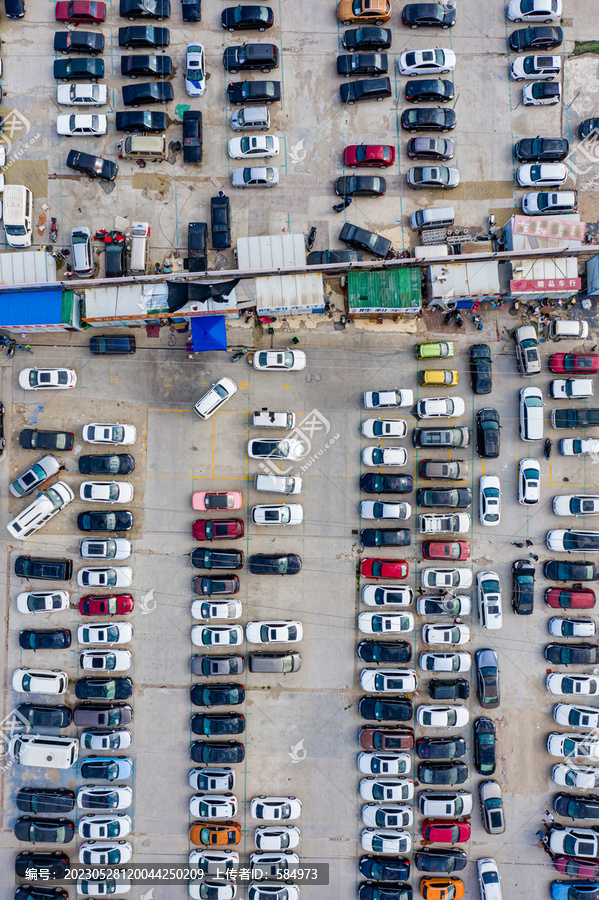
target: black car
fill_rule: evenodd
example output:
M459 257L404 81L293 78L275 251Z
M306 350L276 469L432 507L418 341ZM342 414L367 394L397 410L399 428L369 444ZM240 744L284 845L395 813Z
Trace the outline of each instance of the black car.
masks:
M359 885L357 896L358 900L412 900L413 892L409 884L393 883L378 884L374 882L363 882Z
M365 719L379 721L403 721L410 720L413 715L413 705L410 700L402 698L395 698L381 699L370 695L366 695L360 699L358 706L358 715Z
M130 454L115 454L113 455L85 455L80 457L78 464L80 473L87 475L105 475L128 474L132 472L135 468L135 460Z
M73 839L75 832L74 824L66 818L55 819L40 819L28 816L18 818L14 826L14 833L17 840L38 843L68 843Z
M187 269L191 272L203 272L207 271L207 264L208 258L207 253L208 225L204 222L193 222L188 224L188 246Z
M467 509L471 507L472 503L472 491L468 488L449 488L419 488L417 491L417 505L424 508L442 507L446 508Z
M566 581L594 581L598 579L599 571L596 564L592 563L588 563L583 560L570 562L555 560L550 560L544 564L543 569L544 577L549 580Z
M489 709L498 707L500 703L499 672L497 655L494 650L487 648L476 650L477 692L479 702L482 707Z
M232 82L227 85L227 100L234 105L239 105L251 103L262 103L269 105L281 99L281 83L277 81L246 81L242 82Z
M118 41L119 45L128 49L143 48L154 48L163 49L170 45L170 34L169 29L162 27L157 27L146 25L121 27L118 32Z
M257 554L249 557L248 562L248 568L250 573L257 574L278 574L276 575L296 574L301 570L302 564L301 558L295 554Z
M357 102L372 100L382 101L383 99L392 97L393 94L389 77L382 77L380 78L362 79L346 83L340 84L340 98L341 102L351 105Z
M347 222L345 222L339 235L339 240L357 248L368 252L377 257L385 259L393 258L395 254L392 248L392 244L390 240L382 236L359 227Z
M159 82L146 82L133 85L126 85L122 87L122 95L124 105L129 106L138 107L142 104L149 103L166 103L174 100L174 92L172 84L168 82L157 81Z
M357 647L357 654L359 659L368 662L393 663L406 663L410 661L412 657L412 645L406 641L395 641L383 642L372 640L364 640L359 643Z
M377 881L389 882L396 881L404 881L409 879L411 866L410 860L404 857L384 857L368 854L360 858L359 865L359 872L365 877Z
M495 772L496 764L496 731L493 721L487 717L479 717L474 721L473 726L474 743L473 752L475 768L479 774L489 776Z
M553 797L552 804L554 811L561 817L581 820L588 819L599 819L599 797L596 795L579 795L564 793L558 793Z
M209 765L215 765L219 766L235 764L243 762L245 755L245 749L242 743L231 740L226 742L215 742L197 741L192 743L190 747L190 755L192 761Z
M428 762L419 764L417 770L417 778L422 784L429 785L452 785L461 784L469 778L468 766L463 763L447 762Z
M343 47L350 52L366 50L375 51L379 52L390 48L392 41L392 34L391 29L375 26L363 26L356 29L349 29L343 34L342 41Z
M409 529L382 529L371 528L360 531L361 544L366 547L408 546L411 542L411 533Z
M77 28L72 31L60 32L55 32L54 39L54 50L63 54L74 53L81 53L93 55L102 54L105 42L104 33L98 32L79 31Z
M535 570L533 564L528 560L522 559L514 562L512 566L513 587L512 606L514 613L521 615L532 615L534 606L534 586Z
M453 679L440 679L434 678L429 682L428 691L430 697L435 700L450 700L467 699L469 696L469 682L465 679L461 678Z
M307 265L326 265L332 263L344 263L358 261L362 261L363 257L361 251L341 250L327 250L325 251L313 251L308 254L307 259Z
M274 22L274 17L273 10L269 7L263 6L239 5L235 7L226 7L221 14L221 26L231 32L239 30L257 30L262 32L271 27Z
M119 762L114 759L97 757L87 757L82 760L80 770L80 774L83 779L101 780L114 781L122 779ZM124 757L118 757L119 760L124 760Z
M182 18L184 22L194 22L201 21L201 0L181 0L182 4Z
M19 443L22 448L27 449L36 449L61 450L68 451L72 449L74 441L74 437L73 433L57 431L39 431L32 429L23 429L19 435Z
M118 165L112 161L97 157L90 154L75 150L70 150L67 157L66 165L67 167L86 175L91 179L99 178L106 181L114 181L118 173Z
M447 80L434 78L417 81L415 80L407 82L405 89L405 100L414 103L429 101L448 102L454 98L454 86L452 82Z
M71 632L67 629L59 629L37 630L28 629L20 632L19 637L19 646L23 649L66 649L70 647L71 643Z
M388 73L388 57L386 53L358 53L354 54L342 54L337 57L337 73L347 78L353 75L382 75Z
M30 703L22 703L17 708L18 715L27 720L31 728L35 731L36 728L66 728L71 724L72 716L71 709L65 705L49 706Z
M75 793L65 788L38 788L25 787L19 789L16 798L17 809L22 812L43 813L68 813L74 809L76 800Z
M334 190L336 194L343 197L368 196L372 197L385 195L386 189L386 179L380 176L352 175L348 176L341 176L335 180ZM351 252L355 253L355 251L327 251L332 253L337 252ZM358 259L362 259L361 253Z
M170 0L153 0L149 3L145 0L120 0L119 7L119 15L132 21L142 17L154 19L160 21L170 16Z
M127 725L133 720L133 708L126 704L121 704L110 706L101 705L92 703L82 703L73 710L73 722L76 727L86 727L113 728Z
M24 851L19 853L15 860L15 874L22 878L33 877L31 873L35 871L38 879L51 880L63 879L70 868L70 861L68 856L61 852Z
M14 896L14 900L68 900L68 892L60 888L48 888L40 887L36 885L25 884L18 887Z
M78 80L85 80L96 82L104 76L104 63L102 59L81 57L54 61L54 78L65 83Z
M279 66L279 51L275 44L244 44L238 46L226 48L223 54L223 63L224 69L232 74L242 71L258 69L265 73Z
M448 139L423 137L409 139L406 149L408 156L414 159L419 159L445 161L453 158L455 154L455 146L454 142Z
M468 861L465 850L451 849L425 848L414 853L414 863L417 870L424 872L438 874L438 873L447 874L465 869Z
M417 740L415 747L418 759L439 760L452 760L464 756L466 749L466 743L464 739L457 737L449 737L445 738L422 738Z
M565 644L551 643L546 646L544 650L544 656L546 660L554 664L565 665L596 665L599 660L599 647L588 643L575 643Z
M243 568L244 560L244 552L233 549L215 550L204 548L196 548L191 553L190 558L192 566L196 568L213 569L239 569Z
M410 3L405 6L402 11L402 24L413 29L430 26L439 27L445 30L453 26L456 21L456 11L453 6L436 3Z
M561 409L554 409L551 413L551 423L554 428L578 428L593 427L599 425L599 409L595 408L565 408Z
M446 109L430 108L407 109L401 114L401 127L413 133L418 131L427 130L446 132L452 130L456 127L457 121L457 116L453 109Z
M115 129L129 134L138 133L161 133L167 130L168 123L167 116L165 112L151 111L144 111L134 112L130 110L116 112L115 119Z
M129 531L133 527L134 521L133 515L127 510L106 512L98 511L91 511L79 514L77 518L77 526L80 531L87 532L93 531L106 532L112 532Z
M585 120L579 125L578 133L581 140L583 140L590 135L590 134L599 130L599 117L593 117Z
M243 674L245 666L243 655L233 654L209 656L200 654L192 656L190 662L191 673L205 677L213 677Z
M409 475L383 475L372 473L368 473L361 476L360 481L360 489L366 493L392 493L401 494L410 493L413 489L413 477Z
M547 138L537 137L533 139L523 139L518 141L514 147L514 154L517 160L523 163L536 162L559 162L564 160L568 156L570 149L569 140L560 138Z
M171 76L173 71L172 58L165 55L155 56L157 55L125 55L121 57L121 75L135 78L140 75L144 75L155 76L159 78L163 78Z
M509 49L514 52L519 53L529 50L547 50L557 48L563 43L563 32L561 27L551 26L531 26L517 30L511 33L508 40Z
M476 344L469 348L470 375L472 392L479 395L491 393L492 388L492 368L490 348L487 344Z
M476 446L477 452L481 458L488 459L494 459L499 456L500 448L500 417L498 411L492 408L485 408L478 411L476 415Z
M114 277L122 277L126 274L127 264L127 253L125 236L119 232L113 231L105 235L105 277L109 278Z
M230 202L227 196L211 197L211 223L212 245L213 249L223 249L231 246L231 223Z
M202 707L225 706L239 705L245 701L245 690L242 685L235 683L215 683L213 684L194 684L190 689L190 698L193 705Z
M106 355L110 354L121 355L128 355L136 352L136 340L134 335L102 335L100 336L93 336L90 340L90 352L95 355ZM126 470L131 472L131 469Z
M18 19L24 17L26 10L24 0L5 0L5 13L8 19Z
M183 114L183 156L184 162L191 163L200 163L203 158L203 139L202 116L201 112L196 110L185 110Z
M127 677L101 678L86 677L76 682L75 687L75 696L79 699L87 700L92 699L118 700L127 699L132 695L134 687L132 680Z
M72 573L72 561L64 558L55 559L18 556L15 562L15 574L22 577L49 580L70 580Z
M245 730L245 719L243 715L236 713L228 714L196 714L191 717L190 723L191 731L195 734L209 736L242 734Z

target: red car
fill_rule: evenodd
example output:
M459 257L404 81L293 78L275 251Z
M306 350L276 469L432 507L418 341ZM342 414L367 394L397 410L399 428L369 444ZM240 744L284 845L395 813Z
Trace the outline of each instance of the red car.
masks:
M411 750L414 746L414 734L412 729L403 729L379 727L365 727L360 729L359 734L359 742L362 749L373 751L377 751L396 752L402 750Z
M365 577L377 579L381 578L404 579L408 576L409 570L408 563L404 560L394 560L371 558L366 558L361 561L360 568L360 574Z
M422 547L422 557L429 560L443 559L452 560L465 560L469 558L471 552L470 545L465 541L424 541Z
M361 167L377 167L384 168L393 165L395 161L395 147L388 145L376 145L363 144L359 145L351 145L345 148L343 156L344 165L352 168Z
M594 374L599 372L599 355L590 354L586 355L570 354L563 354L559 353L550 357L549 364L550 370L555 373L564 374Z
M553 859L554 866L560 873L583 878L594 878L599 876L599 859L578 858L565 856L559 856Z
M595 595L593 590L588 588L582 588L574 590L568 590L554 587L547 590L545 594L545 601L548 606L554 608L593 608L595 604Z
M471 835L471 828L468 822L457 820L425 820L422 825L422 835L424 840L441 843L448 843L465 842L469 840Z
M242 520L238 519L225 519L219 520L206 519L194 521L192 528L192 535L195 540L216 540L233 538L234 539L243 537L244 533L244 524Z
M132 595L128 594L119 594L121 595L89 596L82 597L79 603L79 612L83 615L93 616L98 615L104 616L121 615L132 612L134 607L134 599Z
M56 3L55 10L56 21L61 22L80 23L92 25L101 23L105 21L105 14L106 8L104 2L89 2L89 0L60 0Z

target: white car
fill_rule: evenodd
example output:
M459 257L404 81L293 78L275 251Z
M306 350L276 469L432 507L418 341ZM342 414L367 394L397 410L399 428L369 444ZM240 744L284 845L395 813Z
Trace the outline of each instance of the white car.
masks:
M79 625L77 632L77 639L80 644L89 645L101 644L108 645L127 643L131 641L133 634L133 629L131 624L127 622L109 622L105 623L92 623L88 625Z
M401 831L378 828L376 829L366 829L361 832L361 845L364 850L379 854L391 854L406 853L410 851L412 847L412 839L410 834L405 831Z
M237 891L237 885L230 881L214 881L203 877L198 880L190 880L188 884L188 893L191 900L204 900L209 897L213 900L232 900L236 897Z
M190 852L188 858L189 865L193 868L201 868L206 875L225 877L227 871L239 867L239 853L229 849L223 851L219 850L213 850L206 847L201 847Z
M541 370L541 362L539 352L538 336L535 327L531 325L525 325L519 327L516 331L515 337L516 345L516 357L519 371L524 374L529 375L538 374ZM526 194L526 197L537 197L536 193ZM522 206L525 210L525 201L523 199Z
M253 882L249 883L248 896L248 900L299 900L300 896L300 888L294 884L288 882L284 884L280 882L266 881Z
M599 515L599 495L584 495L577 494L573 495L559 495L554 497L552 506L554 514L564 516L588 516Z
M261 796L252 799L250 805L250 814L253 818L270 821L282 821L295 820L301 816L302 808L301 801L294 797Z
M502 628L502 601L500 580L498 574L492 571L477 572L477 591L478 613L481 627L493 630Z
M194 410L201 419L207 420L225 403L237 392L237 386L233 380L227 377L223 377L212 386L194 405Z
M69 115L59 115L56 122L57 134L63 136L101 136L107 134L107 117L103 114L71 114Z
M529 216L542 215L558 215L561 213L570 214L576 211L577 205L576 191L567 190L557 191L539 192L535 191L527 193L523 196L521 203L522 210L524 214ZM522 326L531 328L534 330L533 326ZM528 374L536 374L529 371Z
M484 475L480 477L479 488L479 518L482 525L493 527L498 525L500 521L501 509L501 490L500 481L498 477L494 475Z
M242 644L244 638L242 626L236 625L223 625L219 626L213 625L208 626L200 625L192 626L191 633L191 638L194 645L202 647L211 646L234 646Z
M306 355L304 351L287 349L283 351L269 350L271 351L261 351L254 353L252 358L251 363L254 368L259 370L282 371L296 371L303 370L306 365Z
M82 865L101 866L109 866L127 863L132 857L132 847L130 843L125 841L120 840L118 841L90 841L82 843L79 848L79 861Z
M466 672L470 670L471 666L471 657L469 652L429 652L421 652L419 659L419 666L423 671L446 672Z
M581 828L574 826L566 826L558 828L552 828L549 833L549 841L548 845L551 852L557 855L567 854L573 857L594 858L599 857L599 833L590 828Z
M76 387L77 382L77 376L75 370L66 368L52 368L46 369L26 368L19 373L19 385L24 390L57 389L63 390Z
M87 567L80 569L77 575L78 586L92 588L117 587L126 587L131 585L133 581L133 572L131 568L127 566L119 566L115 567Z
M361 612L358 617L358 628L361 633L370 634L385 634L408 633L414 631L414 616L410 613L395 613Z
M425 704L419 706L417 710L416 719L417 723L422 727L435 728L446 728L455 727L460 728L468 724L470 717L470 713L466 707L459 705L449 706Z
M246 135L242 137L230 139L228 143L228 153L230 158L237 159L270 158L278 156L280 149L279 138L273 135L267 134L265 135Z
M298 460L302 458L306 452L306 446L301 440L293 439L286 439L276 440L255 438L248 441L247 451L248 457L256 459L265 459L263 458Z
M520 504L528 506L539 504L540 499L540 480L541 476L539 463L534 458L525 458L520 460L518 467L518 500Z
M490 858L482 858L477 861L477 868L480 894L482 900L502 900L502 896L500 884L500 878L497 864L495 860Z
M193 619L208 621L221 620L235 620L240 618L242 614L242 602L239 600L214 600L199 599L192 601L191 614Z
M132 500L134 495L134 490L132 485L127 482L111 482L83 481L80 487L80 499L92 502L113 503L126 503Z
M191 816L199 818L218 819L227 819L236 815L238 810L238 801L234 794L223 795L211 794L199 794L192 796L189 802L189 811Z
M545 81L528 83L522 90L522 101L524 106L546 106L558 104L561 100L561 84ZM544 181L540 183L545 186L550 186L550 182ZM535 184L540 184L536 181Z
M374 828L380 827L385 828L398 828L411 827L413 824L413 809L409 806L398 804L369 803L371 804L364 804L361 809L361 815L364 825Z
M131 732L125 729L109 729L105 730L83 731L79 737L81 748L86 750L101 751L113 751L125 749L131 746L133 737Z
M361 798L368 801L387 802L398 802L412 800L414 796L414 783L411 779L375 777L363 778L359 783L359 794Z
M456 567L452 568L428 568L422 569L420 575L422 588L441 588L446 590L450 590L456 588L462 588L466 589L472 586L473 575L471 570L463 567Z
M281 870L290 869L299 866L300 862L298 854L291 852L252 852L249 857L249 866L252 871L251 877L258 879L263 879L269 877L280 877Z
M552 617L548 623L548 630L551 635L561 637L593 637L596 633L596 625L593 619L582 617L578 618L558 617Z
M533 80L551 80L559 76L561 71L561 58L558 56L536 55L530 55L523 57L517 57L512 63L510 69L511 78L516 81Z
M412 390L389 389L380 391L365 391L363 394L363 404L365 409L391 408L410 407L414 404L414 394Z
M45 455L24 471L14 480L9 485L9 489L12 495L18 498L26 496L43 484L48 479L57 474L61 467L60 461L55 457L51 455Z
M471 529L471 518L469 514L440 514L432 513L430 514L424 514L419 516L419 531L423 534L456 534L469 533Z
M73 83L75 84L59 85L57 88L57 104L67 106L79 106L77 105L100 107L108 104L107 84L97 84Z
M431 645L441 644L444 645L461 645L469 642L471 638L470 627L464 624L451 625L439 624L425 624L422 629L422 639L424 643Z
M289 525L298 525L302 523L303 519L303 508L301 504L275 504L273 505L259 505L252 507L251 514L252 522L257 525L261 526L276 525L284 526Z
M422 616L446 616L450 617L470 615L472 606L470 597L459 595L426 595L419 598L417 602L417 613Z
M438 398L422 399L417 402L416 415L420 418L455 417L463 416L465 412L465 403L463 399L459 397L447 397L443 398Z
M98 559L123 560L128 558L132 552L132 545L129 540L121 538L114 538L112 539L84 539L80 541L79 548L79 555L84 559L90 559L94 560Z
M413 76L431 74L436 75L448 73L454 69L456 64L456 55L452 50L435 48L431 49L403 52L398 61L399 74Z
M231 173L231 186L240 189L248 187L256 187L271 188L279 184L279 170L277 167L267 166L265 167L241 167L233 169Z
M443 819L469 815L473 809L472 793L465 791L437 791L425 790L418 793L418 811L424 816Z
M68 678L67 674L58 670L47 670L41 669L19 668L14 671L12 678L12 686L15 691L26 693L34 693L58 695L64 694L67 690L68 682Z
M593 696L599 694L599 678L593 675L587 674L561 674L552 672L546 676L546 686L550 693L557 695L562 694L575 694Z
M413 602L414 595L412 587L406 586L382 585L374 585L370 584L363 587L361 595L362 601L365 605L373 607L403 607L410 606Z
M22 592L17 595L16 600L17 611L26 614L34 614L65 610L69 608L70 602L70 597L69 592L60 590L48 591Z
M88 443L97 444L130 445L136 442L136 428L131 425L96 423L91 423L84 426L83 431L83 440Z
M82 669L90 671L126 671L132 666L132 655L129 650L123 649L104 650L102 649L89 649L81 650L79 661L79 665Z
M408 430L406 420L402 419L392 420L391 419L368 419L363 422L361 427L361 431L364 436L371 438L391 438L396 437L401 438L406 436Z
M599 738L591 734L560 733L554 732L548 735L546 745L548 753L552 756L571 759L581 758L585 757L591 760L599 761Z
M185 63L185 88L189 96L198 97L204 94L206 86L205 55L203 44L197 43L191 43L186 46Z
M563 763L558 763L553 766L551 770L551 779L558 785L587 790L599 788L599 767L591 766L573 766Z
M358 771L364 774L373 775L392 776L405 775L410 773L411 769L411 757L407 754L394 753L378 751L379 752L359 752L357 760Z
M559 451L564 456L593 455L599 454L599 439L591 438L587 438L583 439L579 438L574 439L568 438L559 440Z
M562 0L510 0L506 10L506 15L508 20L516 23L525 22L548 23L559 21L562 16Z
M124 837L130 833L132 829L132 820L130 816L125 814L102 814L98 815L83 816L79 821L78 826L78 834L80 838L95 840L118 839Z
M299 642L303 636L303 627L301 621L297 621L271 620L273 621L253 621L246 624L246 638L249 643L259 644L276 643L292 643Z
M188 781L191 788L195 790L201 790L207 793L217 793L229 792L235 787L236 779L235 770L231 768L209 767L195 768L190 770Z
M113 812L124 810L131 807L133 800L133 792L131 787L127 786L105 786L87 785L78 789L77 796L77 808L88 811L94 809L103 812L108 808Z
M599 551L599 531L576 529L554 529L546 533L546 544L549 549L558 552L581 552L590 553Z
M371 520L388 519L395 519L406 520L410 518L411 514L411 504L406 501L395 502L385 501L373 501L369 500L360 502L359 512L362 518Z
M362 453L362 460L365 466L406 466L408 459L408 455L406 449L399 447L388 447L384 448L374 447L366 447Z
M528 187L528 186L540 188L563 185L567 179L568 175L567 167L561 163L534 163L519 166L516 173L517 184L522 187ZM528 87L523 90L528 91Z
M594 396L594 385L592 379L578 378L570 378L566 379L556 379L551 381L549 393L552 398L561 400L584 399L588 399Z
M417 678L415 670L388 669L382 668L377 669L373 668L364 668L360 674L360 685L364 691L378 693L409 693L417 690Z
M258 850L267 851L282 851L295 848L299 845L301 835L299 829L294 826L259 826L255 829L254 836L254 842Z

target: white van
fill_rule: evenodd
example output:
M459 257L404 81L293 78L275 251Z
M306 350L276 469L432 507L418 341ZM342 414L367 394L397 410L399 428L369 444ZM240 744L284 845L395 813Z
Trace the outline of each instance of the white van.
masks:
M149 256L149 245L150 227L148 223L140 222L133 222L131 228L131 240L129 270L129 275L145 275L147 272Z
M244 107L232 113L231 122L231 126L233 130L239 132L245 130L257 130L268 131L270 127L270 116L267 107Z
M32 733L13 735L8 746L8 753L10 757L23 766L33 766L49 768L67 769L73 766L78 758L78 738L44 735Z
M585 339L588 337L589 329L587 321L567 320L563 320L555 319L550 321L549 331L549 335L551 339L558 341L562 339Z
M262 407L261 411L254 411L251 424L255 427L270 427L287 429L292 428L295 424L295 417L294 413L288 411L280 412L272 411Z
M25 540L37 531L74 499L74 494L68 485L59 481L46 490L12 520L6 526L10 534L18 540Z
M303 485L302 479L297 476L282 476L261 474L257 474L254 479L254 489L258 491L286 494L298 494L301 492Z
M419 230L429 228L439 228L448 227L454 224L455 218L454 207L440 207L438 208L429 208L418 210L411 215L409 221L410 225L413 230Z
M3 219L7 243L14 248L26 248L32 245L32 236L33 195L29 189L22 185L6 185L3 194Z

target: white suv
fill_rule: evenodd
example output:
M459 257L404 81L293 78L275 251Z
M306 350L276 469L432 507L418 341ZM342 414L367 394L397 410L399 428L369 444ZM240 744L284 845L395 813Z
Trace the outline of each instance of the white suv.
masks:
M424 816L438 818L453 818L457 816L466 816L471 813L473 805L472 794L466 791L439 792L435 791L421 791L418 795L418 811Z
M237 387L234 381L227 377L223 377L217 382L198 400L194 406L194 410L199 417L205 420L209 418L226 402L237 392Z
M520 436L523 441L535 441L543 439L543 396L541 390L535 387L525 387L520 390L520 409L519 413L520 425Z
M519 370L524 374L529 375L534 375L539 373L541 369L537 332L533 326L522 326L517 329L515 337L516 343L516 356Z
M481 900L502 900L499 875L497 864L493 858L482 858L477 861L478 877Z

